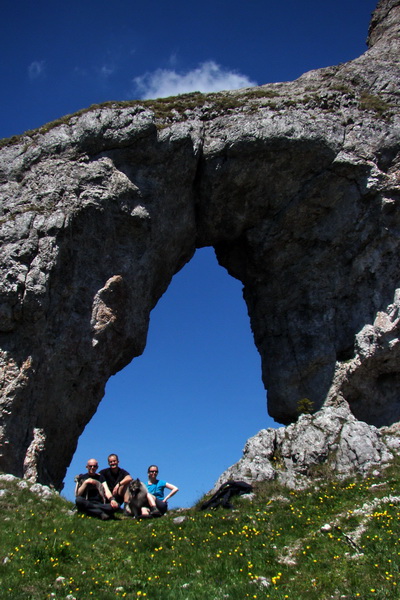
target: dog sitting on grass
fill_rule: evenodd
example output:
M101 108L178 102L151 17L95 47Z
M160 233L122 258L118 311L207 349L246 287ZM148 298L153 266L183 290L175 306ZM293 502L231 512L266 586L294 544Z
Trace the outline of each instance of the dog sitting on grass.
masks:
M161 514L155 505L155 502L152 495L148 491L146 485L138 479L136 479L129 482L125 496L124 507L124 515L136 518L157 517L161 516ZM142 508L146 508L150 510L142 512Z

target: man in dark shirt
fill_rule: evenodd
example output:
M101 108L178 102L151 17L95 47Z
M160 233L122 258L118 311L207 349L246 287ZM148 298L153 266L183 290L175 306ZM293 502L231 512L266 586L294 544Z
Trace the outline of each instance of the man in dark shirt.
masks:
M75 500L78 511L103 520L107 520L113 517L115 512L118 508L118 504L113 497L103 476L97 472L98 464L96 459L88 459L87 466L88 473L77 476L77 480L75 492Z
M119 460L117 454L110 454L108 457L109 468L103 469L98 473L103 476L113 497L120 507L124 501L124 496L129 483L133 479L126 470L119 467Z
M119 457L115 454L110 454L108 457L109 468L103 469L98 473L103 476L112 495L112 499L116 501L120 507L125 500L125 494L127 491L129 484L133 479L129 473L126 470L119 467ZM147 514L148 511L144 511L143 517L153 516L154 517L161 516L161 514L157 508L155 499L149 492L147 495L147 502L149 507L149 514ZM127 502L129 498L129 492L127 495Z

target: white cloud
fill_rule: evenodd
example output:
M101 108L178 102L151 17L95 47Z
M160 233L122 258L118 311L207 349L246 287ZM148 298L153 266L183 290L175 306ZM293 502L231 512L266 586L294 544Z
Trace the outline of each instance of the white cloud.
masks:
M115 68L112 66L110 66L105 64L99 69L99 73L102 78L106 79L115 73Z
M205 93L236 89L254 86L258 84L251 80L246 76L232 71L225 70L213 61L208 61L200 64L197 68L185 73L179 73L175 70L159 69L153 72L134 78L133 82L135 87L136 93L139 93L141 99L155 98L172 96L190 92L197 91Z
M29 77L30 80L34 80L44 75L45 69L45 62L43 61L34 61L29 65L28 69L28 73Z

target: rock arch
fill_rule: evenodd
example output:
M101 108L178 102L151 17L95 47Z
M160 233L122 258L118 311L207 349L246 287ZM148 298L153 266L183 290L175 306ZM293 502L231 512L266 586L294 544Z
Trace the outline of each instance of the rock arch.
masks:
M372 18L368 52L350 63L304 74L298 81L211 95L194 94L165 102L108 104L71 116L3 145L0 155L0 182L4 201L1 214L0 361L2 372L0 469L60 487L79 436L101 400L107 379L144 350L149 314L175 274L191 258L197 247L214 246L220 264L242 281L255 341L262 358L264 383L268 388L270 414L284 424L297 418L297 402L305 396L319 409L327 398L345 397L357 417L379 426L400 419L398 351L399 211L399 141L398 88L399 0L381 0Z

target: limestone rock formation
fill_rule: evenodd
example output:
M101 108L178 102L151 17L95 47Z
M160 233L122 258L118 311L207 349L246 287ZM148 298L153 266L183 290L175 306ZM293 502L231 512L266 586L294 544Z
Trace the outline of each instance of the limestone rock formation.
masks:
M389 430L385 432L356 419L352 414L347 403L343 401L339 404L327 404L313 415L303 414L296 423L277 429L262 430L247 441L241 459L221 475L215 485L213 492L223 483L229 479L242 480L250 482L276 480L288 487L300 489L315 483L316 479L325 477L334 473L336 477L344 478L358 474L365 475L370 474L375 468L380 469L390 462L395 454L400 453L400 439L399 432Z
M346 398L351 404L352 413L360 420L369 421L371 408L364 402L364 398L371 397L373 402L374 423L379 426L398 421L400 412L400 396L399 391L400 375L399 371L400 359L399 327L400 319L400 290L396 290L394 301L385 311L378 311L373 324L366 324L355 337L355 347L354 358L337 365L334 377L328 397L329 399Z
M349 63L306 73L296 81L216 94L193 94L167 100L111 104L91 108L4 143L0 152L0 182L2 202L0 217L0 364L1 372L0 469L60 487L79 436L100 403L107 379L141 353L145 347L149 315L176 272L190 260L197 247L214 246L220 264L243 283L255 344L260 352L270 414L285 425L297 420L299 399L308 398L318 410L328 397L345 397L355 415L375 426L400 420L398 351L399 223L399 44L400 0L381 0L372 18L367 52Z

